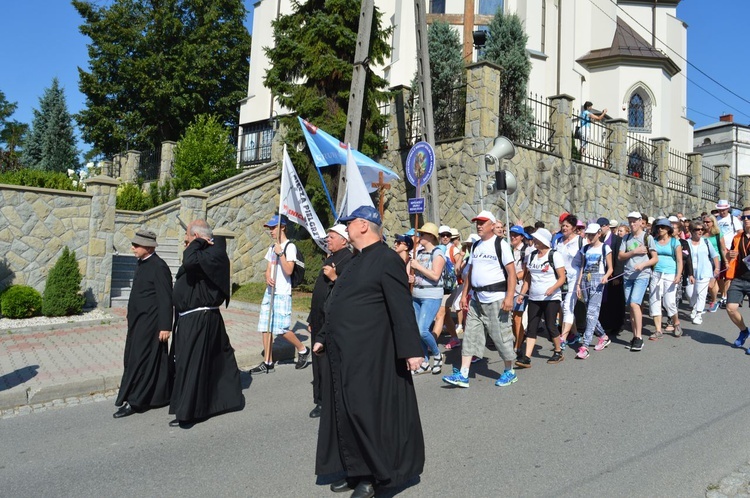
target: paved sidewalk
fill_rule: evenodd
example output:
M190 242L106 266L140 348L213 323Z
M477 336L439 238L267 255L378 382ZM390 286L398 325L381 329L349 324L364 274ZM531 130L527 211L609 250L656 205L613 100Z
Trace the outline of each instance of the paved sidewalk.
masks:
M0 410L26 405L37 405L71 397L84 396L116 390L121 379L124 346L127 328L125 308L114 308L107 311L113 316L113 320L100 320L42 327L38 329L5 332L0 337ZM262 344L261 335L256 332L259 306L233 302L228 309L221 309L239 367L245 369L261 361ZM280 361L291 360L294 355L293 347L281 338L274 344L274 358ZM310 343L303 315L297 314L294 328L305 343Z

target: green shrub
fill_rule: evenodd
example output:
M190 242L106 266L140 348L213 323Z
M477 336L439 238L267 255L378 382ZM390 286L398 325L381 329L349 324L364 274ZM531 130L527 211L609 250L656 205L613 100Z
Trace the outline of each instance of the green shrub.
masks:
M80 191L83 190L82 184L74 185L73 180L64 173L31 169L27 168L8 172L0 173L0 184L7 184L43 188L63 190Z
M150 184L147 192L143 192L143 186L140 181L139 183L124 183L119 186L117 191L116 206L117 209L136 211L144 211L160 205L177 197L171 181L162 186L158 186L155 182Z
M20 285L12 285L0 295L0 306L3 316L14 319L21 318L28 318L39 314L42 307L42 297L40 293L30 286Z
M66 316L81 313L85 299L79 290L82 277L74 252L65 247L62 254L49 273L43 295L42 312L45 316Z

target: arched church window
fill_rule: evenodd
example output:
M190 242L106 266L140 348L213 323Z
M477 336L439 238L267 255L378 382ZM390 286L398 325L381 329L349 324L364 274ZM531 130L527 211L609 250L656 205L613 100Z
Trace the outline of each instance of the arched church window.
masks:
M630 97L628 104L628 125L630 130L645 133L651 133L651 125L652 105L647 95L644 92L636 90Z

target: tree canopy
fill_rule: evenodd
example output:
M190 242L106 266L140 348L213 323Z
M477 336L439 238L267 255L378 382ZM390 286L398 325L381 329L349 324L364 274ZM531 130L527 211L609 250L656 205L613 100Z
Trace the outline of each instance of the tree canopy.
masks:
M25 167L46 171L59 172L65 172L69 169L78 170L80 166L72 118L68 111L63 88L59 84L58 80L54 77L51 87L45 89L43 95L39 101L39 109L33 109L34 116L31 129L24 143L22 162Z
M500 66L503 70L501 74L501 103L499 133L513 140L531 137L534 132L532 124L533 118L531 111L526 104L528 82L531 69L531 63L526 48L528 37L524 31L521 20L516 14L504 15L501 6L498 10L489 26L487 40L484 50L483 58Z
M246 96L251 38L243 23L247 14L242 0L165 0L157 2L149 0L113 0L106 6L83 0L73 0L73 4L84 20L79 31L90 38L88 71L79 67L80 89L86 96L86 108L77 115L84 140L92 144L95 152L111 155L129 148L147 149L156 147L164 140L178 140L199 114L214 114L224 124L235 128L238 117L238 102Z
M20 168L20 152L19 147L22 143L28 130L28 125L15 120L9 119L17 109L17 103L8 101L4 93L0 90L0 173L8 171L16 170Z
M191 189L199 189L225 179L237 173L236 164L236 148L232 145L230 131L220 123L215 116L201 115L196 117L195 122L189 126L181 140L177 143L173 170L174 174L174 185L179 191Z
M353 0L292 0L292 12L273 21L274 45L265 51L271 63L263 81L281 104L336 137L344 139L360 12L360 2ZM385 127L388 118L381 115L378 104L389 99L386 81L366 66L367 74L359 150L369 156L378 156L384 149L378 132ZM323 220L330 213L321 184L307 153L299 154L291 146L289 152L301 179L306 185L316 211ZM370 64L383 64L390 53L390 29L383 29L381 25L382 14L375 8L368 60ZM293 145L304 140L295 116L281 118L288 131L285 142ZM330 175L336 173L336 168L327 168L326 180L335 199L335 194Z

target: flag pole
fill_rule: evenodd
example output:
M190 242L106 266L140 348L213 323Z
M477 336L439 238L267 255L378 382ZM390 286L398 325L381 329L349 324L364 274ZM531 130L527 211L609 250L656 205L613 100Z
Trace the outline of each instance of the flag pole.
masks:
M264 348L270 349L272 359L273 335L274 309L277 270L280 264L280 257L274 252L274 261L273 268L271 273L274 284L271 288L269 304L269 336L270 340L268 345L264 344ZM282 160L282 169L280 181L279 204L277 214L277 234L274 242L280 245L281 222L284 194L282 190L284 183L284 179L286 175L284 162ZM288 155L286 143L284 146L284 155ZM268 351L267 353L263 356L268 356Z
M319 167L315 164L315 168L318 173L319 177L325 193L327 199L331 208L334 220L338 220L338 216L333 202L321 171Z

